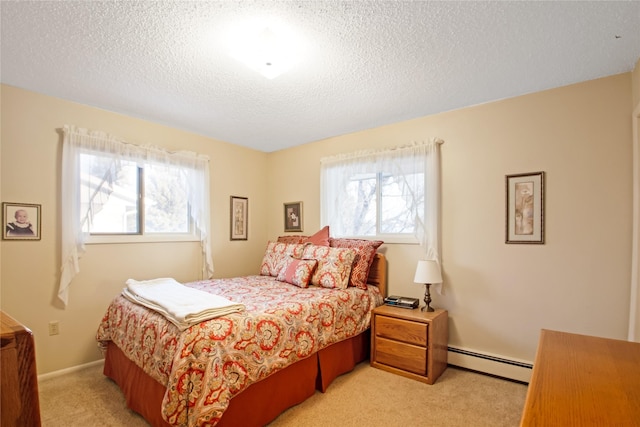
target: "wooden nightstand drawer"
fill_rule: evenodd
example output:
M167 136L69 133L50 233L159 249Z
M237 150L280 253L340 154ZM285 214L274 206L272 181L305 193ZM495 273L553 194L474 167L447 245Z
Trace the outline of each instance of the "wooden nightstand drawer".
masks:
M377 337L383 337L408 343L426 347L428 340L428 334L427 336L428 326L426 323L420 323L384 316L375 316L375 329Z
M371 349L370 362L372 366L430 384L433 384L447 367L448 314L446 310L437 309L433 312L424 312L418 309L411 310L387 305L382 305L373 310L371 326Z
M418 374L419 375L427 375L427 348L392 340L376 336L375 341L377 362Z

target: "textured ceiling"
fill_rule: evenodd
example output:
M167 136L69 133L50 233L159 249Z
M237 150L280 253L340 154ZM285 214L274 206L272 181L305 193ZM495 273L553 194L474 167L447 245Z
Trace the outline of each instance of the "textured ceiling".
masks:
M262 151L269 152L325 138L454 109L630 71L640 56L640 1L561 2L519 1L504 2L332 1L204 1L187 2L89 1L1 1L1 83L160 123ZM228 45L232 32L255 20L288 29L305 50L296 67L271 81L229 56Z

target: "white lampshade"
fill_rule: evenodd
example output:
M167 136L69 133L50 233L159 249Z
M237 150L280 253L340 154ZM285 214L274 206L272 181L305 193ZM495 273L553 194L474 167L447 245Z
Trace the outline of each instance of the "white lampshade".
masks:
M416 270L414 280L415 283L424 284L431 284L442 283L442 277L440 267L438 263L434 260L419 260Z

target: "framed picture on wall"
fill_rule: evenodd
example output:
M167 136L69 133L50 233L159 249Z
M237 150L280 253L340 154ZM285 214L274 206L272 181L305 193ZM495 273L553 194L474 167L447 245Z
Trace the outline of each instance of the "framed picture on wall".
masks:
M41 240L41 205L37 204L16 203L2 202L3 222L3 240Z
M528 244L543 244L545 237L544 233L545 195L545 172L540 172L506 175L506 236L505 243Z
M248 198L244 197L230 196L230 240L248 240Z
M302 202L300 201L298 202L284 203L284 232L303 232L303 221Z

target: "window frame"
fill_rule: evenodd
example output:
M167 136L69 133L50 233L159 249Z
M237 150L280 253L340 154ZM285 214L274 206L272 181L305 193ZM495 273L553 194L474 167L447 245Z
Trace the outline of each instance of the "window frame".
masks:
M147 232L145 227L146 219L146 211L145 198L146 194L145 175L145 167L142 162L136 161L136 184L137 192L136 197L137 225L138 231L129 233L125 232L86 232L86 244L145 243L174 242L188 242L199 241L196 231L194 221L190 213L190 206L187 201L187 212L186 212L189 230L186 232ZM81 154L96 156L100 156L101 152L93 150L81 150Z
M380 240L390 244L420 244L414 232L400 233L384 233L380 232L382 220L382 211L381 207L382 201L382 191L381 184L383 176L389 173L379 170L375 172L376 190L376 222L375 226L376 230L375 235L353 235L335 236L341 238L371 240Z
M402 149L390 149L367 153L356 153L352 156L344 155L321 159L321 208L322 224L331 225L330 219L332 207L326 206L327 200L335 199L335 194L328 194L333 179L326 176L332 173L332 168L353 165L352 175L368 173L375 177L376 193L376 204L375 235L338 235L339 231L332 231L338 237L371 240L382 240L390 244L402 244L419 245L421 241L418 230L421 226L418 216L424 217L425 212L416 213L413 231L405 233L381 233L381 228L383 211L382 207L384 202L382 196L382 179L385 175L398 176L398 173L393 171L389 166ZM425 180L427 176L426 167L422 167L414 173L422 173ZM426 195L426 181L422 188L425 199L423 203L427 204ZM359 171L360 168L369 169L368 172ZM407 154L412 157L416 154Z
M60 245L61 271L57 295L65 307L68 305L70 284L80 271L80 259L82 254L86 252L87 233L82 230L82 218L84 214L80 205L79 183L80 179L80 156L82 151L90 150L107 153L119 159L130 159L161 162L159 163L181 165L188 169L187 190L187 200L190 206L190 217L194 223L195 231L202 250L201 279L212 278L214 270L211 246L212 237L210 220L211 216L209 157L192 151L171 151L151 145L141 145L131 144L107 133L69 125L65 125L59 130L62 134L61 183ZM147 237L137 237L138 242Z

